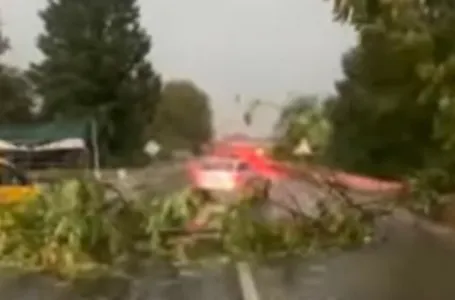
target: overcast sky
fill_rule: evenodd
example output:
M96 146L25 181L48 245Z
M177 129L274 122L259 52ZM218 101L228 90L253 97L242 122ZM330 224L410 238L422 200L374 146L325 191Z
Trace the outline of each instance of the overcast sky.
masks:
M257 112L255 121L250 128L242 124L241 117L243 108L233 102L236 94L240 94L245 99L262 98L282 104L289 93L327 94L333 91L333 81L341 76L340 63L341 54L354 44L355 36L349 27L332 22L330 3L322 0L139 0L142 6L142 23L153 37L154 45L150 57L157 71L161 73L164 79L177 78L190 78L212 97L217 130L222 133L241 131L257 135L268 135L276 113L276 109L263 109ZM5 32L11 40L13 48L6 59L10 62L25 68L30 61L40 60L40 54L35 47L35 37L43 28L36 12L46 4L46 0L0 0L1 17Z

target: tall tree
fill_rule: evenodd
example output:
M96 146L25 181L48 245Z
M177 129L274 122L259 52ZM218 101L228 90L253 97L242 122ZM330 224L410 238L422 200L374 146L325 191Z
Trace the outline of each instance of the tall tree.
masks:
M9 48L9 42L7 38L4 35L0 26L0 55L4 54Z
M101 143L104 149L116 155L123 155L141 147L144 141L150 137L150 127L160 95L160 79L146 58L151 48L150 37L139 23L140 9L136 0L49 0L47 8L40 12L46 31L38 37L38 47L44 55L43 61L32 65L29 73L37 91L44 98L43 115L50 119L96 115L101 132Z
M433 102L418 103L417 99L423 88L419 79L414 72L414 60L412 53L396 51L379 39L368 45L360 45L345 55L343 62L345 78L337 83L338 97L332 107L330 118L333 126L333 133L329 149L332 160L341 167L354 171L386 176L403 175L426 166L429 161L427 155L437 149L439 145L433 135L433 117L437 109Z
M23 73L18 69L5 65L0 65L0 123L4 124L33 122L34 116L32 112L33 104L33 96L30 84L29 83Z
M171 148L186 148L198 152L201 146L212 138L213 133L212 114L212 110L209 96L200 88L190 81L186 80L174 80L166 83L163 88L162 95L162 100L157 111L157 116L154 128L156 138L164 147Z
M334 13L339 20L353 24L359 35L360 44L351 56L348 80L339 84L339 89L344 105L340 104L334 117L339 124L333 127L341 131L340 122L350 123L350 134L343 136L356 150L364 153L356 157L363 157L356 163L350 162L358 167L362 161L369 161L369 167L377 168L384 164L390 165L374 172L391 174L392 170L407 173L416 168L455 168L455 161L452 154L455 149L455 135L453 129L455 125L455 2L446 0L411 1L350 0L342 1L334 0ZM356 138L358 143L362 134L363 145L350 141ZM342 134L333 135L341 139Z
M13 123L22 123L32 120L32 116L31 109L33 104L33 100L29 83L24 76L23 72L22 72L16 68L4 64L0 64L0 123L4 124ZM9 43L7 38L5 37L0 28L0 57L9 50Z
M386 38L397 47L420 49L422 54L419 60L415 62L415 70L427 85L426 93L436 90L443 96L453 95L453 82L455 75L455 40L453 36L455 29L455 2L450 0L411 0L407 1L397 0L382 1L378 0L334 0L334 13L337 19L343 22L349 22L354 25L361 37L376 32L383 32Z
M330 124L327 118L325 102L317 97L313 96L307 96L303 95L294 98L286 105L282 109L277 123L275 127L276 136L278 140L277 153L286 156L292 156L294 151L299 145L303 141L307 142L310 149L313 154L318 155L324 151L331 132Z

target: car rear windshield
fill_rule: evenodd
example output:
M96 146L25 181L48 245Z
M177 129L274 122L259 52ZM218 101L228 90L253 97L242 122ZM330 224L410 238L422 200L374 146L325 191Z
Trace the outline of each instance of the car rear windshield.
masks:
M206 170L235 170L238 164L237 161L233 160L226 159L208 159L203 161L202 162L202 168Z

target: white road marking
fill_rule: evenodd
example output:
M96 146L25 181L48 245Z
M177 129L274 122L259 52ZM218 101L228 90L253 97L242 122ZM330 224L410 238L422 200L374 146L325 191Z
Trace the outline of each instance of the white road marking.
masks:
M260 300L260 297L254 281L253 275L250 267L247 262L237 262L236 265L237 274L240 287L242 295L242 300Z

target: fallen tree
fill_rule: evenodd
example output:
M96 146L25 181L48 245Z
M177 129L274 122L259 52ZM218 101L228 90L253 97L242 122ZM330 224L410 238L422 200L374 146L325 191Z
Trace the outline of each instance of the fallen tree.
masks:
M191 197L185 192L176 194L164 199L145 199L141 202L123 198L118 194L110 197L110 201L106 201L105 186L95 181L87 180L72 180L51 187L38 198L13 206L0 206L0 263L48 272L62 276L69 276L94 268L111 269L122 261L131 259L135 260L156 256L164 256L176 263L189 260L196 261L211 257L223 257L232 259L259 258L293 253L303 255L329 249L360 246L371 241L374 230L374 215L340 198L336 211L321 202L319 218L312 218L303 212L294 212L292 219L272 220L258 216L257 201L244 201L225 210L212 220L212 225L199 232L188 232L187 225L202 207L199 199Z

